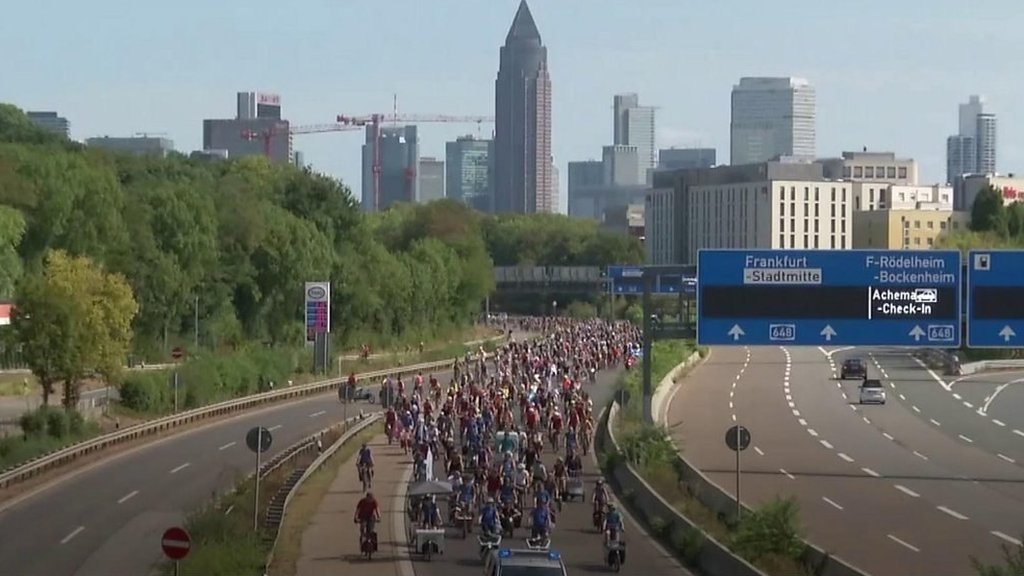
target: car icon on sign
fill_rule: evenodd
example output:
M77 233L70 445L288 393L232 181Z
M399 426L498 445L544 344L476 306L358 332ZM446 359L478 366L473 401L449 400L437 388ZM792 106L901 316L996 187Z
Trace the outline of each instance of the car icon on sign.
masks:
M914 290L913 300L918 303L937 303L937 289L931 288L919 288Z

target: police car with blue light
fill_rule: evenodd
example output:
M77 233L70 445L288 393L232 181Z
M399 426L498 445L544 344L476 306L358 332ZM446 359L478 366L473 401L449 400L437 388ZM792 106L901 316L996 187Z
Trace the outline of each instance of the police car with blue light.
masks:
M484 576L566 576L567 572L560 553L553 550L525 550L504 548L493 552L485 558L484 571Z

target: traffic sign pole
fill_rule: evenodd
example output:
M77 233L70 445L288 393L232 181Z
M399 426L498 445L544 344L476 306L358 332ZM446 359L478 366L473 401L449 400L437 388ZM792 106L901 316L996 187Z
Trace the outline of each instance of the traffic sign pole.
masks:
M254 532L258 532L259 504L260 475L261 457L261 450L255 450L256 460L256 468L254 492L254 509L253 518ZM260 440L262 442L262 434Z
M265 428L257 426L250 429L246 435L246 445L256 455L256 468L254 484L254 500L253 521L254 531L258 531L259 507L260 474L261 460L261 454L269 449L272 444L273 439L269 430Z
M737 525L740 521L742 516L741 491L741 456L742 450L736 448L735 453L736 464L735 469L736 512L736 517ZM739 426L736 426L734 436L739 446L741 430Z
M736 463L735 470L735 489L736 511L736 521L739 522L742 516L741 491L741 452L748 448L752 438L749 430L740 425L735 425L726 431L725 440L727 447L735 452Z

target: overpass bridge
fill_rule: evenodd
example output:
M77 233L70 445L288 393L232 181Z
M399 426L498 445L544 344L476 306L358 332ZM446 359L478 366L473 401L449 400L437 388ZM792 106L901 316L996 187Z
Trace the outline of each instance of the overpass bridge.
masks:
M523 266L494 268L496 289L500 293L534 293L555 294L560 293L640 295L644 292L642 278L644 265L620 265L604 268L593 266ZM678 294L691 297L696 295L696 265L674 267L671 272L659 274L654 283L653 292L657 294Z

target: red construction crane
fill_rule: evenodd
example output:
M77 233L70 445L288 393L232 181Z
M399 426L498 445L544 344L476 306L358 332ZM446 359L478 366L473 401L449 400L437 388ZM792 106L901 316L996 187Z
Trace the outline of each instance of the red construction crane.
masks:
M271 150L272 139L276 136L283 135L297 135L360 130L360 127L341 123L321 124L298 126L289 126L282 122L275 125L268 129L258 130L247 129L242 131L241 135L242 139L251 140L262 139L264 143L264 154L269 161L272 157Z
M404 114L394 113L390 115L376 114L357 116L338 115L336 119L339 124L356 128L368 126L372 126L374 143L372 170L373 176L374 210L379 212L381 203L380 194L380 175L381 171L380 154L381 125L386 122L410 124L427 123L473 123L477 124L494 122L494 118L489 116L428 115ZM410 201L416 201L412 193L416 176L416 166L405 170L407 194Z

